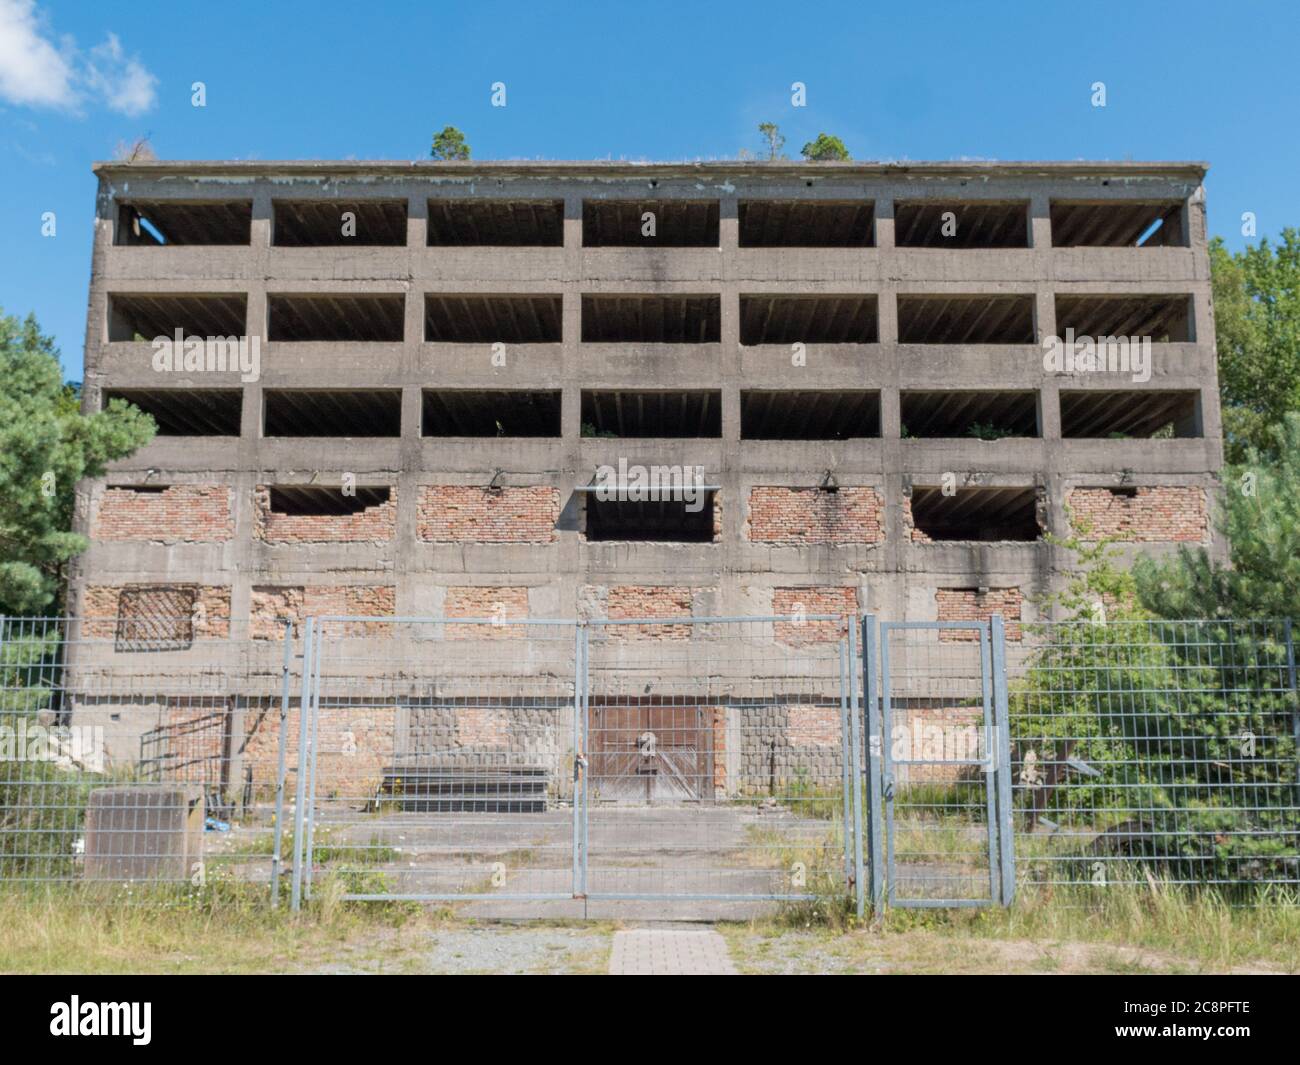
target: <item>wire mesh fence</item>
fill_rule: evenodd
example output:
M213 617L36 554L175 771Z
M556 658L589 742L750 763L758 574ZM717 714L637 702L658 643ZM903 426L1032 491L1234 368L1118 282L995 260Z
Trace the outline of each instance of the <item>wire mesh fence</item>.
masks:
M583 892L591 898L694 898L795 901L846 895L862 882L860 837L855 830L860 812L856 673L850 619L826 615L742 619L716 618L601 620L588 624L583 741L589 763L583 781Z
M994 696L994 642L1002 632L984 621L921 623L885 623L880 626L883 790L889 904L908 906L988 905L1003 899L1002 864L1005 856L999 836L999 737Z
M218 877L279 885L285 766L282 723L290 689L297 686L291 644L277 625L255 638L231 619L153 614L129 619L0 618L0 882L167 882L200 885Z
M295 901L310 895L316 876L343 877L346 897L372 899L812 899L819 893L846 892L855 879L850 662L846 619L820 616L737 620L677 618L590 622L489 619L322 618L308 622L304 733L300 735L302 851L293 889Z
M1300 889L1300 722L1292 625L1284 621L1120 621L1002 626L1001 621L903 624L825 616L563 620L344 618L243 622L200 612L169 617L161 604L136 604L128 618L0 619L0 882L200 882L230 878L309 895L321 876L337 877L350 898L794 901L871 894L904 905L1005 903L1017 885L1094 894L1108 886L1159 882L1216 888L1238 901Z
M394 619L334 617L308 621L305 700L308 727L300 736L298 758L305 769L298 801L301 860L295 872L294 899L310 895L316 877L330 874L342 880L345 897L369 899L572 898L576 864L573 790L578 647L575 623L492 619Z
M1082 621L1026 626L1023 642L1009 645L1009 698L1017 860L1022 884L1095 886L1150 882L1215 886L1236 899L1250 897L1267 887L1294 890L1300 883L1300 713L1296 699L1296 667L1291 624L1286 621Z

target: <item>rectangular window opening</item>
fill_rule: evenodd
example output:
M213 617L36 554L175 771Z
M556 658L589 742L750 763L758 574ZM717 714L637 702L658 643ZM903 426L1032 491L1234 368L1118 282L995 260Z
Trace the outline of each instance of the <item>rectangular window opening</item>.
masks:
M270 341L402 342L406 311L406 295L353 295L344 293L337 295L266 295L266 332Z
M267 390L264 394L264 437L399 437L401 432L401 391L396 389L373 390Z
M694 201L688 200L648 199L644 200L586 200L583 204L583 246L591 247L718 247L720 242L720 209L718 200Z
M1199 392L1132 390L1118 391L1062 390L1060 394L1061 430L1064 438L1129 439L1193 438L1202 436Z
M582 341L614 343L719 343L721 338L721 304L719 295L650 296L646 295L583 295L582 300Z
M880 396L877 391L741 391L741 438L777 440L841 440L880 437Z
M423 392L422 435L426 437L559 437L561 433L561 394L560 390L542 391L427 389Z
M1058 336L1065 337L1067 329L1073 329L1076 337L1108 338L1150 337L1153 342L1187 342L1193 340L1191 296L1183 294L1161 295L1068 295L1058 294L1055 299Z
M739 247L874 247L874 203L870 201L741 200L739 206Z
M108 295L108 341L113 342L150 342L160 335L173 340L177 329L181 330L183 336L212 337L238 337L246 334L246 294L221 294L187 295L131 293Z
M906 438L965 438L984 441L993 441L1010 437L1035 437L1039 435L1038 414L1038 396L1036 392L929 391L925 392L903 392L900 397L901 435Z
M407 242L407 202L403 200L331 200L273 201L273 245L280 247L377 246L405 246Z
M586 537L588 541L625 541L707 543L714 540L714 492L703 492L703 499L693 504L699 509L691 510L686 500L666 498L639 501L598 499L594 493L586 493Z
M617 391L594 390L582 392L581 432L584 437L637 438L715 438L721 436L721 393L717 391Z
M899 342L905 344L1030 344L1035 343L1034 299L1033 295L899 295L897 301Z
M102 397L103 408L116 400L131 404L152 417L156 423L158 436L239 436L241 432L243 394L241 389L154 389L150 390L105 390Z
M209 201L134 201L119 204L114 239L115 245L124 246L248 245L251 241L252 201L213 202Z
M340 294L278 294L268 296L268 340L279 342L399 342L403 341L405 297L400 294L368 295Z
M1184 205L1182 201L1052 201L1050 207L1053 247L1156 247L1187 246L1188 242L1183 223Z
M281 485L269 487L269 511L278 515L334 516L352 515L389 502L391 495L391 486L354 487L353 494L345 494L341 487L314 485Z
M560 200L494 200L430 199L428 203L427 242L429 246L562 246L564 242L564 202Z
M895 245L900 248L985 249L1008 248L1027 248L1029 244L1028 202L932 201L896 201L895 206Z
M425 298L424 337L426 342L467 343L559 343L562 338L562 298L557 295L529 295L427 294Z
M1037 512L1037 494L1034 488L963 488L948 496L938 487L913 487L911 499L911 508L915 539L924 541L1029 542L1040 540L1042 533Z
M821 344L865 344L878 342L877 296L873 295L820 295L814 296L740 295L740 344L745 345L808 343Z

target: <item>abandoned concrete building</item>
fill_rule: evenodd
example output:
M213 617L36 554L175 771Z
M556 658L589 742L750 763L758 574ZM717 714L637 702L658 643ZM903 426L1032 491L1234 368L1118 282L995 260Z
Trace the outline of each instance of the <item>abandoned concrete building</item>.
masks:
M227 714L212 742L224 782L274 763L273 740L256 741L254 721L279 690L279 641L310 615L467 619L650 619L873 614L896 621L975 621L1001 614L1012 642L1039 616L1035 600L1062 582L1069 559L1045 534L1068 535L1072 521L1127 538L1123 554L1213 541L1209 515L1222 451L1200 163L691 164L556 163L155 162L100 165L83 402L91 412L120 397L155 417L155 440L79 489L78 524L92 542L72 573L71 610L107 648L80 651L82 669L132 669L134 692L189 661L258 662L259 682L186 700L140 699L136 724L113 706L122 749L213 707ZM591 698L608 734L689 731L694 791L733 794L748 776L776 779L775 731L800 765L837 777L837 664L809 650L838 631L822 621L797 631L777 623L768 640L809 656L771 664L752 648L729 667L763 693L711 687L686 625L635 626L601 646L633 676L662 678L671 655L681 683L629 718L627 695ZM550 673L500 695L446 682L435 696L357 693L353 706L383 702L392 714L335 716L325 754L345 730L369 754L335 770L358 795L371 794L424 733L441 751L514 751L566 787L574 707L572 636L561 633ZM465 645L427 668L512 658L483 631L447 623L442 634ZM955 705L953 693L918 692L917 714ZM641 470L669 471L668 487L632 491ZM202 640L238 635L244 644L220 651ZM402 656L392 647L368 651L370 665ZM788 680L823 670L799 695ZM745 724L761 700L775 714ZM637 636L660 649L635 659Z
M999 610L1012 626L1033 616L1032 598L1059 580L1064 560L1042 535L1068 533L1068 512L1144 551L1210 539L1209 506L1221 450L1201 164L754 164L223 162L101 165L86 348L85 409L122 397L155 416L158 438L83 490L80 524L93 543L74 576L74 614L185 613L199 600L209 620L325 614L539 618L871 612L894 619L977 618ZM153 337L250 337L261 349L251 372L158 366ZM1045 369L1046 337L1150 338L1148 368ZM598 467L691 470L703 497L610 498L592 491Z

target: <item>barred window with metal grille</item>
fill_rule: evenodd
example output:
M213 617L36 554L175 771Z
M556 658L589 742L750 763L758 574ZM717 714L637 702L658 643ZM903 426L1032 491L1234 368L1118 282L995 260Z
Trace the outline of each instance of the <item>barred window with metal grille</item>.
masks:
M125 586L119 595L115 643L116 651L157 651L186 649L193 645L194 633L193 614L198 594L198 586L171 585L167 586Z

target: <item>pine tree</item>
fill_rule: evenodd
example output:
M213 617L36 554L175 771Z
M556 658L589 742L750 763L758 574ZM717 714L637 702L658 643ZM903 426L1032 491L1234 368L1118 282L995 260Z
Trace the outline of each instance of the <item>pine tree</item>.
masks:
M1248 447L1245 462L1225 468L1223 504L1215 525L1228 544L1230 564L1212 558L1204 547L1181 548L1176 558L1160 561L1140 559L1133 569L1140 601L1157 615L1170 618L1300 618L1300 412L1293 412L1271 428L1261 447Z
M57 350L51 338L42 334L34 315L24 321L0 313L0 371L7 387L0 391L0 614L29 614L59 608L64 564L88 545L84 536L71 532L77 480L101 474L107 462L126 456L150 440L156 430L152 418L116 399L107 410L84 416L79 409L79 388L63 384Z
M440 160L467 160L471 158L471 147L466 143L464 135L460 130L452 126L447 126L440 132L434 135L430 154L432 158Z
M802 148L801 153L807 161L850 161L851 157L844 143L838 136L820 133L815 141L806 143Z

